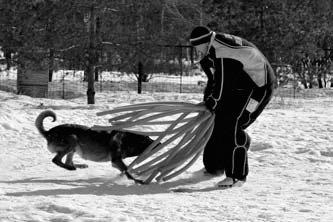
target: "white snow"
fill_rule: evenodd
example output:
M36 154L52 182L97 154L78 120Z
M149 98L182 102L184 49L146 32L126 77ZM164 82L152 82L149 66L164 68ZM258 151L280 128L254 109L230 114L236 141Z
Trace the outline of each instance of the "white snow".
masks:
M148 93L140 95L129 92L96 93L96 105L86 105L86 98L66 100L37 99L0 91L0 222L15 221L178 221L320 221L328 222L333 220L333 98L297 99L285 106L274 102L248 130L252 138L252 145L249 154L250 173L244 186L225 190L215 189L215 184L224 177L210 177L203 174L202 158L198 160L190 169L181 175L163 183L153 183L149 185L137 185L123 177L108 163L97 163L83 160L78 157L74 160L80 163L87 163L90 168L67 171L51 163L53 156L46 148L46 141L38 133L34 125L35 118L43 109L51 109L55 111L58 119L55 123L45 120L46 129L62 123L76 123L91 126L96 124L107 125L107 117L97 117L95 113L110 109L117 106L155 101L183 101L197 103L202 99L202 94L178 94ZM178 188L188 188L186 193L172 192Z

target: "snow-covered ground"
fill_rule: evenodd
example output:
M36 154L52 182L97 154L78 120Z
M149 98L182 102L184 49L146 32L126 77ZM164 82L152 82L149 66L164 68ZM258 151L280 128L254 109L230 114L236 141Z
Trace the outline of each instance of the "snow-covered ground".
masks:
M114 221L294 221L333 221L333 105L332 98L320 98L309 100L298 100L292 105L285 106L278 103L266 110L248 130L252 138L252 145L249 154L250 173L246 184L242 187L224 190L214 188L215 184L224 177L205 177L201 158L189 170L167 182L147 185L137 185L120 175L116 169L111 167L109 163L98 163L86 161L76 158L79 163L87 163L90 168L73 171L67 171L54 165L50 160L54 157L46 148L46 142L38 133L34 125L35 118L42 110L51 109L56 112L58 119L56 123L45 120L46 129L61 123L76 123L91 126L97 124L107 124L107 118L95 116L97 112L111 109L117 106L155 101L183 101L196 103L201 100L201 94L185 94L149 93L140 95L128 92L97 93L96 98L96 105L86 105L86 97L66 101L62 100L38 99L0 91L0 221ZM187 193L172 192L178 188L189 188Z

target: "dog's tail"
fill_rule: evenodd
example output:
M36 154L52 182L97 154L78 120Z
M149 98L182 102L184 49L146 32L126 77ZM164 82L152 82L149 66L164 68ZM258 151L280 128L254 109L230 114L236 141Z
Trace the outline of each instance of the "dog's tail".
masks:
M52 117L53 118L52 122L56 121L56 115L53 111L49 110L46 110L39 114L37 118L36 117L35 125L41 135L43 135L46 139L47 135L47 132L49 131L46 131L43 125L43 120L48 117Z

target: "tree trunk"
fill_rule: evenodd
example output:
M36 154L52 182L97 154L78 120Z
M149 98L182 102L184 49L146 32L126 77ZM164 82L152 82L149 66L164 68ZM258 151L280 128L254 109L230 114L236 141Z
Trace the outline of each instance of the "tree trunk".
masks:
M327 86L327 84L326 73L324 73L323 78L324 88L328 87Z
M11 66L11 61L12 57L11 53L12 54L10 49L5 48L3 49L4 51L4 55L6 62L6 70L10 70Z
M162 37L164 34L164 25L165 13L166 3L164 0L161 5L162 5L161 14L160 18L161 20L160 25L161 25L160 29L161 27L160 33Z
M99 68L97 67L95 67L94 74L95 82L98 82L99 80Z
M49 82L52 82L54 67L54 49L50 49L49 56L49 69L48 74L49 78Z
M180 93L182 93L182 85L183 71L182 56L182 48L180 44L179 46L179 57L180 73Z
M95 99L94 99L95 94L94 85L94 78L93 65L89 64L91 65L87 66L87 71L86 69L88 83L87 96L87 103L90 104L95 104Z
M317 78L318 84L318 88L323 88L322 78L322 74L320 73L319 72Z
M309 87L308 88L312 89L313 87L313 74L310 70L309 75Z
M143 65L140 61L138 64L138 94L141 94L142 92L142 87L143 71Z
M86 72L88 83L87 96L87 100L88 104L95 104L95 99L94 78L94 71L96 60L95 56L96 54L96 35L95 31L96 25L95 6L93 4L90 8L90 14L89 35L89 42L88 55L88 59L86 68L87 68Z

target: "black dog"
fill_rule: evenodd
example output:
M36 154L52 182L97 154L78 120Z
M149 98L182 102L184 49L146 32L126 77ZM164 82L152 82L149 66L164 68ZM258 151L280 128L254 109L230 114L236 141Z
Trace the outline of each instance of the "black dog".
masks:
M55 112L47 110L49 111L43 111L36 119L35 124L39 132L47 141L48 150L56 155L52 160L53 163L68 170L76 170L76 168L85 168L89 166L82 164L73 164L73 156L75 152L84 159L97 162L102 162L111 161L112 165L118 169L128 177L138 183L142 183L142 181L134 178L132 175L127 172L127 167L123 161L124 158L136 156L140 155L148 146L155 141L147 136L140 135L128 132L124 132L116 130L110 132L106 131L97 131L85 126L74 124L67 124L59 125L47 131L45 129L43 125L43 120L48 117L52 117L54 122L56 118ZM62 158L67 155L65 163L62 162Z

